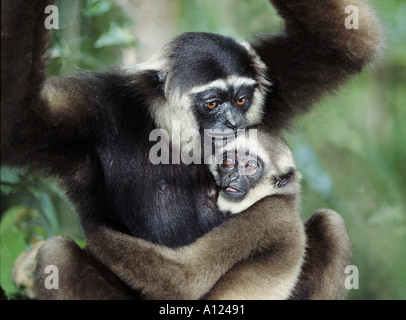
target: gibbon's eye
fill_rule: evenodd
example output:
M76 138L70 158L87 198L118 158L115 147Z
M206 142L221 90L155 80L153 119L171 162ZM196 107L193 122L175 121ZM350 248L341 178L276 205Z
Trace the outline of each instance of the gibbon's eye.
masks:
M250 172L254 172L258 169L258 165L257 161L253 160L249 160L245 165L244 167L246 171Z
M212 109L218 106L218 102L216 101L209 101L211 102L206 102L206 106L210 109Z
M222 167L229 168L233 168L234 166L234 160L231 158L225 158L223 161L222 165L224 166Z
M236 102L236 103L238 106L242 106L246 104L247 100L245 97L240 97Z

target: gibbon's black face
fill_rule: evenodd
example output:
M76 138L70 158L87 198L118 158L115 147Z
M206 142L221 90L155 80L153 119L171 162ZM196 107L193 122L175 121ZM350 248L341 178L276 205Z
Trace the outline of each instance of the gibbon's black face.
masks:
M202 129L208 129L224 131L230 130L235 131L238 129L245 129L249 124L247 117L247 113L249 112L253 99L256 86L256 80L248 78L230 77L229 81L221 80L214 81L201 88L193 90L193 104L197 121Z
M150 63L151 69L160 69L157 77L164 91L165 99L168 103L162 105L160 101L154 109L154 117L158 127L168 130L172 121L181 122L181 131L185 129L198 129L202 134L205 129L216 131L234 131L262 123L263 116L263 106L268 89L271 85L266 76L267 70L266 66L252 48L247 44L239 43L233 39L216 34L206 33L185 33L177 37L166 46L157 57L153 58Z
M250 156L243 156L239 158L235 154L235 157L230 157L229 155L225 155L223 163L218 165L218 173L220 177L220 186L224 193L225 197L231 200L242 200L251 188L252 189L262 178L264 165L261 159Z

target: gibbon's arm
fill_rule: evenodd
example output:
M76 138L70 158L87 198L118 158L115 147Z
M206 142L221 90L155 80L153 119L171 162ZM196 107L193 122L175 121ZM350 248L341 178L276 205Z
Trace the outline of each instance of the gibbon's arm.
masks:
M181 249L173 250L155 245L139 239L121 234L113 230L104 229L101 238L105 237L109 245L103 249L103 244L93 249L98 257L104 255L105 266L77 246L72 240L61 237L52 238L46 241L37 254L36 264L30 270L35 271L35 289L37 299L129 299L140 298L139 292L130 290L111 273L110 269L123 277L126 283L136 287L143 283L137 279L145 275L147 284L144 289L147 298L163 298L163 290L169 290L165 298L179 298L184 296L171 295L178 290L178 286L192 286L196 284L194 280L189 281L182 272L193 266L185 264L182 255L186 254ZM301 239L297 237L302 233L303 226L299 228L295 227L297 219L287 220L286 224L277 222L282 228L278 233L294 232L294 237L289 237L280 244L280 250L275 250L279 246L269 246L259 249L248 259L238 262L222 277L207 294L201 286L205 299L269 299L270 293L278 294L277 290L285 294L291 292L290 299L299 300L332 299L344 299L349 291L345 287L345 267L351 264L352 253L351 242L343 220L338 214L330 210L322 209L314 213L305 223L307 243L305 259L295 288L291 287L296 275L295 267L302 252ZM65 276L59 280L59 290L48 290L43 286L49 274L43 272L50 265L57 265L59 273ZM15 262L13 277L17 266L19 270L26 265ZM141 251L140 259L130 255ZM217 266L207 265L207 270L218 269ZM275 271L279 274L281 282L274 282L277 280ZM13 278L16 283L26 284L19 279ZM184 288L183 295L192 288ZM148 264L150 260L154 261L150 269ZM286 273L288 265L294 267ZM279 287L270 292L274 284ZM115 268L116 260L120 265ZM201 252L196 252L195 259ZM273 299L281 296L272 295ZM174 283L178 277L179 284ZM245 230L243 235L249 236ZM171 275L173 268L176 272ZM202 244L197 249L202 249ZM200 272L201 268L194 271Z
M17 285L27 287L33 290L30 298L42 300L125 300L138 298L137 292L131 289L119 279L113 273L76 244L73 240L61 236L57 236L49 239L38 248L32 247L28 252L28 254L32 253L36 258L31 260L27 258L27 253L25 252L18 258L13 267L13 280ZM50 273L55 276L58 273L58 289L48 287ZM35 276L33 284L29 285L31 281L33 272Z
M294 239L297 235L294 221L296 220L297 205L293 196L274 196L271 202L267 206L267 210L250 210L233 216L221 225L208 233L189 246L173 249L153 244L139 238L112 230L106 227L98 227L86 230L88 249L96 258L109 268L122 280L134 289L141 290L143 297L150 299L198 299L203 297L229 269L239 262L265 250L272 248L276 254L274 258L278 260L278 254L283 255L291 243L285 239Z
M344 269L351 264L352 256L352 244L344 222L341 216L337 213L328 209L319 209L305 223L307 242L306 258L297 285L290 298L293 300L321 300L344 299L348 293L348 289L345 286L345 279L347 276Z
M286 32L282 35L267 35L259 36L252 44L257 53L268 67L268 75L273 83L266 102L265 123L273 128L281 128L289 124L295 115L308 110L312 105L326 93L331 93L352 76L361 71L365 64L373 60L379 50L382 39L382 33L379 22L369 6L361 0L270 0L279 14L284 19ZM351 9L357 9L359 16L359 29L346 29L346 20L352 11L345 12L347 7Z
M296 231L295 237L288 237L286 242L288 246L280 252L279 258L275 258L275 253L272 249L256 255L248 260L240 262L230 269L216 284L206 297L210 299L273 299L308 300L339 300L347 298L348 290L345 286L345 268L351 264L352 256L352 244L342 217L337 213L328 209L318 209L305 223L306 239L300 238L303 226L302 222L291 229ZM304 257L304 264L298 264L299 259ZM306 245L305 256L303 251L305 241Z
M46 53L48 48L49 32L46 28L44 23L47 16L44 12L45 8L54 2L49 0L33 1L6 0L1 2L2 15L1 24L1 165L24 166L28 164L35 168L46 168L52 172L60 168L68 168L72 163L68 157L79 157L85 153L87 140L94 133L95 119L95 107L93 102L89 100L90 92L96 88L85 84L82 77L69 77L65 79L51 79L45 83Z
M279 216L275 217L272 231L275 238L268 248L258 248L256 253L248 259L240 261L229 270L215 285L206 296L205 298L211 300L285 300L289 298L297 284L305 256L306 239L303 222L297 213L295 219L292 213L283 212L283 215L289 216L289 221L283 221L287 217ZM262 210L266 215L266 210L273 209L273 197L268 197L252 207L248 210Z

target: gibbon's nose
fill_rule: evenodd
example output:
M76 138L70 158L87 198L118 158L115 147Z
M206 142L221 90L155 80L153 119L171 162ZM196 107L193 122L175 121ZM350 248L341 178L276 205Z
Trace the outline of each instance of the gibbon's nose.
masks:
M239 175L238 170L236 170L232 172L229 177L230 181L231 182L237 179Z
M242 118L238 115L233 115L235 116L228 117L226 121L226 125L231 129L236 129L240 128L240 127L242 123Z
M228 187L233 181L238 179L239 176L238 171L239 170L234 170L231 172L222 179L221 180L221 187L224 188Z

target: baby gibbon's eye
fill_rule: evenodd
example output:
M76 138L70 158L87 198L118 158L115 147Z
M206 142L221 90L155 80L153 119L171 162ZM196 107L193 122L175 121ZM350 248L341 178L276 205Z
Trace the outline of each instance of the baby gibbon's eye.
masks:
M258 169L258 165L257 161L253 160L249 160L245 165L245 167L244 165L246 171L250 172L254 172Z
M218 102L216 101L209 101L211 102L206 102L206 106L210 109L212 109L218 106Z
M235 163L234 164L234 159L230 158L225 158L223 161L222 165L224 166L222 167L229 168L233 168Z

